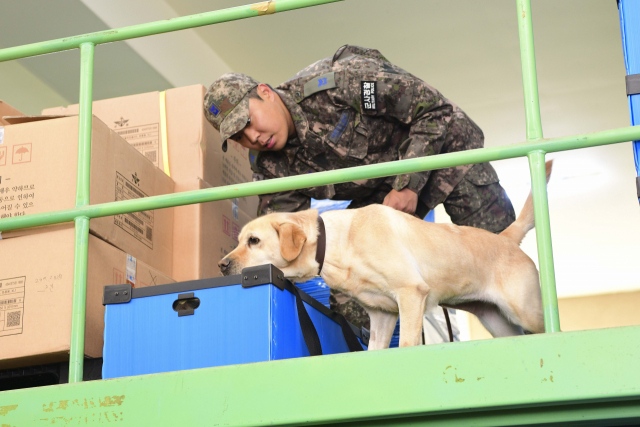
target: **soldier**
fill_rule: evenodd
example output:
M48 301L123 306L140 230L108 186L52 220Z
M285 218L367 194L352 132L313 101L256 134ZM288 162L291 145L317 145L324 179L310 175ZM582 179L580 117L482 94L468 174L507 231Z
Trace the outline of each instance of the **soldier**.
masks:
M204 98L205 117L220 131L224 145L229 138L250 149L250 158L255 180L276 178L479 148L483 147L484 137L482 131L462 110L425 82L391 63L377 50L345 45L332 56L316 62L275 88L238 73L225 74L212 84ZM348 208L360 208L376 202L423 218L441 202L455 224L478 227L498 234L515 220L514 209L489 162L437 170L261 195L258 215L274 212L292 212L310 208L310 199L353 200ZM348 296L331 290L331 308L341 312L356 326L369 326L367 313Z

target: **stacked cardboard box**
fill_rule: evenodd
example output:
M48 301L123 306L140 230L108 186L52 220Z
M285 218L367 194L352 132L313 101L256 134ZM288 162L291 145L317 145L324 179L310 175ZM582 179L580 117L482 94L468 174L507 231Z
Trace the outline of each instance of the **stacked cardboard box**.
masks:
M25 115L13 107L1 100L0 101L0 126L5 126L10 124L2 118L6 116L10 117L23 116Z
M4 232L0 241L0 369L19 366L60 361L69 357L75 233L73 223ZM0 116L2 120L0 147L0 219L18 216L73 208L75 204L78 146L78 117L27 117L0 102ZM87 283L85 355L98 358L102 353L103 308L101 304L102 288L106 285L130 281L137 287L171 282L173 239L173 209L166 209L94 219L90 220L89 259ZM168 193L173 192L173 181L96 117L92 121L90 205Z
M48 231L0 241L0 338L0 369L56 362L67 360L70 352L75 231L73 225L67 224L50 228ZM137 287L151 286L175 282L171 278L121 250L90 234L88 249L88 262L85 328L85 355L89 357L101 357L103 345L104 311L102 304L103 286L128 282Z
M0 218L12 217L74 208L76 195L78 143L78 116L54 118L38 116L6 119L11 124L4 127L4 141L1 149L4 154L4 162L0 164ZM174 188L173 181L154 166L95 116L92 121L92 132L90 178L90 205L171 193ZM170 276L172 272L172 239L173 209L163 209L92 219L90 223L90 232ZM38 232L38 228L4 232L3 239Z
M219 134L205 118L203 112L203 100L206 89L202 84L158 92L154 92L98 101L93 102L93 113L174 179L176 192L187 191L252 181L247 149L229 140L227 152L222 152L222 142ZM219 276L217 261L236 246L239 230L257 214L258 197L254 196L199 205L177 207L174 212L173 277L180 281ZM43 110L43 114L54 115L78 114L78 105Z

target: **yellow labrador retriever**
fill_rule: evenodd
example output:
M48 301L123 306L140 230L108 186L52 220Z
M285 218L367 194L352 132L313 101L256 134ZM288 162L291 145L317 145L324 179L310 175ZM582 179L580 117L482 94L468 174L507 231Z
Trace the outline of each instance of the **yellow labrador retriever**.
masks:
M372 205L359 209L324 212L320 218L316 209L294 213L274 213L253 220L241 230L238 247L218 263L223 275L239 274L242 268L270 263L282 270L286 277L298 282L306 281L319 274L330 287L354 296L369 314L371 322L370 350L388 348L398 315L401 315L400 346L420 345L424 312L439 305L466 310L476 315L494 337L520 335L525 330L538 334L544 330L538 272L533 262L519 247L526 233L534 227L533 204L530 194L517 220L499 235L478 228L426 222L383 205ZM324 263L316 258L319 237L326 240ZM548 180L551 171L551 160L546 164Z

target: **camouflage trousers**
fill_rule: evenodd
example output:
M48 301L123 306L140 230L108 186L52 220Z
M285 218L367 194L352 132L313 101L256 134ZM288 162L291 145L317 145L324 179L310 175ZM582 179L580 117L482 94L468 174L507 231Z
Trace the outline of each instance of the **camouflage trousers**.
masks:
M457 225L477 227L495 233L499 233L508 227L515 219L515 213L512 205L505 191L499 183L497 175L489 163L474 165L443 202L444 207L452 222ZM338 291L331 289L330 304L331 309L344 315L350 322L358 327L370 328L369 317L365 310L351 297ZM369 204L380 203L377 199L369 202L359 199L356 207L363 207Z

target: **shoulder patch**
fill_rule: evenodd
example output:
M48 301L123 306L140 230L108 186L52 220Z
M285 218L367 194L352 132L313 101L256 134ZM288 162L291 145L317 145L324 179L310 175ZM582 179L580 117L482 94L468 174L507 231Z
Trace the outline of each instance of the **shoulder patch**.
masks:
M308 81L304 86L304 96L305 98L314 94L318 92L334 88L336 87L334 72L330 72L316 77Z

